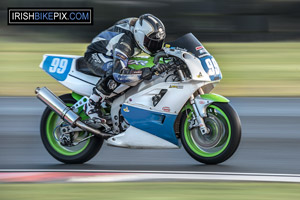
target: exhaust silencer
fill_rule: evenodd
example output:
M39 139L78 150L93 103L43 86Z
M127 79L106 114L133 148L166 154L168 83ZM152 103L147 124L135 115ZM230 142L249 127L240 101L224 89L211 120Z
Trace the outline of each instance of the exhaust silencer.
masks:
M75 126L75 123L80 117L75 113L68 107L64 104L64 102L55 95L49 90L45 87L41 88L37 88L36 90L37 98L39 99L49 107L61 117L62 117L62 119L66 121L73 126Z
M41 88L37 87L39 88L36 88L35 93L37 94L37 98L39 99L49 107L55 112L64 120L74 127L79 127L84 130L91 133L104 137L110 137L113 135L103 133L96 129L87 125L81 121L80 120L80 116L77 115L72 109L65 105L66 104L48 89L45 87Z

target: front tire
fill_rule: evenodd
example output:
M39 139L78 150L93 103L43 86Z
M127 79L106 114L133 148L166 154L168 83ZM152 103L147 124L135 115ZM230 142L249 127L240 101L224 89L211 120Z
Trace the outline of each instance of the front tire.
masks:
M67 164L80 164L86 162L92 158L97 154L101 147L103 143L103 139L95 136L90 138L87 140L75 146L68 146L62 145L58 139L60 132L57 128L61 124L67 124L53 111L47 107L44 112L41 119L40 129L40 133L42 141L45 147L50 154L57 160ZM77 102L70 94L66 94L59 97L67 106L71 106ZM75 132L77 139L82 139L86 137L92 135L81 130L81 132Z
M215 102L207 107L207 111L208 117L204 118L205 124L209 128L210 132L203 136L197 127L191 128L190 125L192 119L193 113L193 109L191 105L187 105L187 107L182 116L180 126L180 131L182 144L191 157L200 162L207 164L217 164L223 162L231 157L238 147L240 142L241 134L241 125L240 120L237 114L233 108L227 103L217 103Z

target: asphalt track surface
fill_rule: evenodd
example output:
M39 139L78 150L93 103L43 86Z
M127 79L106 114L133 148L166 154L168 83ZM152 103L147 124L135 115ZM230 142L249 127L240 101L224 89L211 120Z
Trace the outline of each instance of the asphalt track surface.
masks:
M21 169L42 170L64 170L68 169L77 170L140 170L163 171L219 172L248 173L300 174L300 98L230 98L232 106L236 109L240 116L242 124L242 137L240 145L237 151L230 159L223 163L218 165L204 165L194 160L185 152L183 148L176 150L140 150L117 148L104 145L98 154L90 161L85 164L77 165L68 165L60 163L50 156L44 148L39 135L39 128L40 118L45 106L35 98L19 98L1 97L0 102L0 170L6 169L13 170Z

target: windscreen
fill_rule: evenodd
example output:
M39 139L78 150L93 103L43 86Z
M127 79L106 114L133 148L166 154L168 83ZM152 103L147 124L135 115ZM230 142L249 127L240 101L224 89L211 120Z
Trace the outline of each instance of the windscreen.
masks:
M222 79L222 75L219 67L215 59L209 53L200 42L192 33L189 33L185 35L172 42L169 42L164 46L172 48L177 47L184 49L198 57L200 61L203 68L209 76L211 80L211 81L220 80Z
M180 48L185 49L189 52L193 53L195 56L200 58L201 57L205 56L210 55L209 53L200 42L192 33L188 33L174 41L165 43L165 46L175 47L179 47Z

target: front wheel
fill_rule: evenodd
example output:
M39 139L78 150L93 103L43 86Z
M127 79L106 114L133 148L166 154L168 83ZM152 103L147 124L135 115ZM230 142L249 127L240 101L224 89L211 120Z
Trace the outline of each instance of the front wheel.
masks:
M103 139L92 135L84 131L78 131L63 135L61 128L69 125L61 119L54 111L47 107L44 112L42 116L40 128L40 132L42 141L45 147L50 154L56 159L64 163L69 164L78 164L83 163L89 160L95 156L100 149L103 143ZM77 102L72 98L71 94L61 95L60 98L66 105L70 107ZM72 139L73 144L63 144L61 137L68 137ZM80 113L83 109L79 109L79 113Z
M183 113L181 120L180 127L181 140L184 147L189 154L196 160L203 163L208 164L217 164L223 162L232 156L236 150L240 142L241 134L241 125L240 120L237 114L233 108L227 103L217 103L215 102L207 107L207 116L204 120L207 128L209 129L209 133L203 135L198 127L194 127L192 126L194 118L193 108L191 105L187 105L186 109Z

